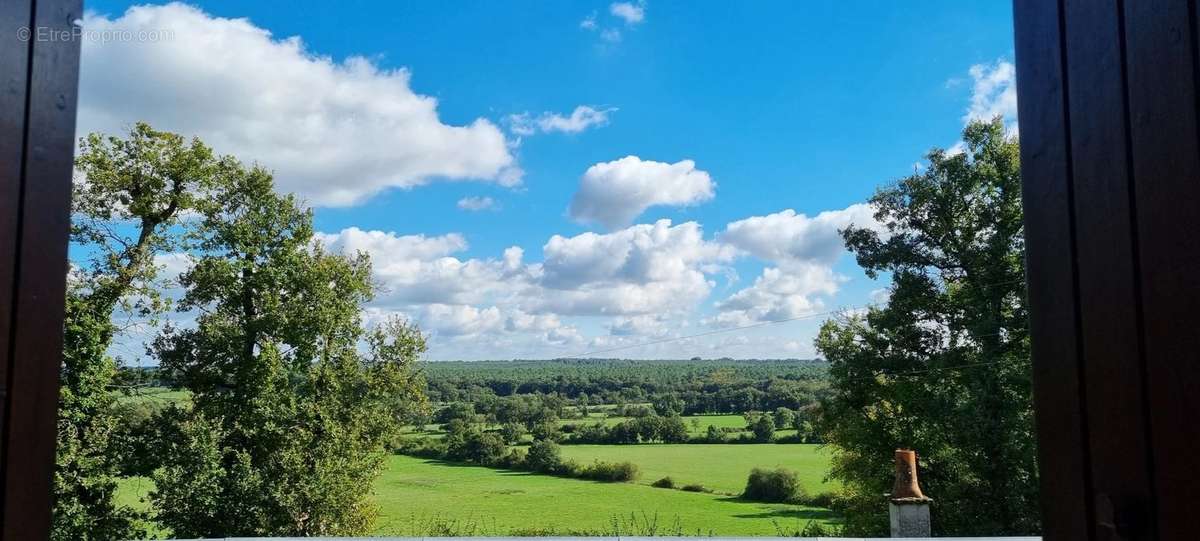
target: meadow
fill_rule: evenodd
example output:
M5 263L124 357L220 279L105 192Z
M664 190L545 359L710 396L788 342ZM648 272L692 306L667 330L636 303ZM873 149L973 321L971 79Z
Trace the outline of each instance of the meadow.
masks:
M744 483L745 475L725 472L748 471L752 464L771 465L770 459L799 471L808 490L817 490L824 486L820 481L824 453L809 445L712 445L564 446L564 456L581 459L609 450L631 452L646 465L638 483L605 483L512 471L398 455L389 456L385 473L375 482L373 497L380 511L374 536L496 535L686 535L773 536L802 529L811 522L826 526L838 523L835 515L827 509L794 505L749 502L727 494L688 492L647 486L660 473L700 482L700 477L685 472L705 472L702 477L719 492L740 492L736 476ZM154 486L147 478L128 478L120 481L118 502L145 510L144 498ZM742 455L763 459L737 458L737 448Z
M641 473L637 483L649 485L658 479L669 476L679 485L698 484L720 493L739 494L745 486L748 473L755 467L768 468L784 467L797 473L804 488L810 495L835 489L837 484L824 481L829 469L828 451L816 444L641 444L637 445L562 445L562 457L586 464L596 460L608 462L631 461L639 466Z
M640 483L608 483L556 477L403 456L391 456L387 472L376 482L375 498L381 509L375 535L550 535L554 534L775 536L783 532L799 530L811 521L826 525L836 521L831 511L824 509L792 505L749 502L726 495L654 488Z

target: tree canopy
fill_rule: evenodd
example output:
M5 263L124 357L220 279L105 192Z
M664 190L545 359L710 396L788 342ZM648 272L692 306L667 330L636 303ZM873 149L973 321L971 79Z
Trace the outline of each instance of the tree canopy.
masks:
M931 151L926 169L879 190L870 201L886 231L852 227L843 232L845 243L869 276L890 274L892 282L888 303L825 323L815 343L829 362L832 392L823 403L821 430L836 451L832 476L845 482L852 504L847 533L874 535L886 532L887 521L879 496L890 489L893 449L914 448L920 457L924 490L935 499L933 525L937 535L1027 534L1038 531L1037 482L1023 262L1024 253L1018 147L998 119L989 123L973 122L963 131L963 152Z

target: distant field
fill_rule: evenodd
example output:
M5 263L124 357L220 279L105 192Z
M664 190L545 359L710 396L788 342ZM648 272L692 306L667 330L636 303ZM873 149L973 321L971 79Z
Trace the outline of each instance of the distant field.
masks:
M115 393L118 402L158 401L165 403L189 401L191 396L190 392L186 390L175 390L165 387L145 387L147 388L137 389L135 393L128 394L119 392Z
M697 483L719 492L736 494L743 490L750 470L755 467L772 468L782 466L797 472L805 489L813 494L834 489L836 484L823 481L830 468L828 452L813 444L643 444L639 445L565 445L561 447L563 456L585 464L595 460L608 461L629 461L638 465L642 473L638 483L647 484L669 475L679 484Z
M777 527L798 530L812 520L828 525L833 519L832 513L825 509L748 502L726 496L653 488L642 484L604 483L446 463L405 456L392 456L389 469L376 484L377 500L382 510L376 535L486 535L599 533L628 535L671 534L742 536L778 536Z
M725 414L715 414L713 415L698 415L682 417L690 433L694 435L703 434L710 425L720 428L732 428L745 429L745 420L741 415ZM559 424L567 424L586 425L601 422L607 426L611 426L630 419L630 417L606 417L601 414L593 414L587 418L571 419L560 419ZM698 424L693 424L694 419Z

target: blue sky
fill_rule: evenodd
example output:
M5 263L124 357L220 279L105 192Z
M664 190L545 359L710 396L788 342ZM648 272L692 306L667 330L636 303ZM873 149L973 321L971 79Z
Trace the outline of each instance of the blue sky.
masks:
M863 203L879 185L911 173L929 147L952 147L967 116L1013 115L1010 2L648 2L209 2L131 7L125 2L89 2L85 30L133 30L133 39L84 41L80 131L114 131L136 120L203 138L219 150L274 169L281 189L296 191L316 206L316 227L334 249L370 251L386 291L367 311L368 321L396 313L416 320L431 334L431 359L567 356L619 347L607 357L808 357L819 317L740 330L730 329L866 305L888 284L867 280L835 242L838 226L873 226ZM163 265L177 271L186 259L166 257ZM724 332L698 338L674 339L716 330Z

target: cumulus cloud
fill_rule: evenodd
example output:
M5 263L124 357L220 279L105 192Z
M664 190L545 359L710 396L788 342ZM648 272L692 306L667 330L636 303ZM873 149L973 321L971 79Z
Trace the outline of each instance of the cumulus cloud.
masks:
M318 234L318 238L332 251L350 254L362 252L371 256L374 275L381 289L376 302L382 305L399 306L411 304L475 304L485 302L492 296L507 293L514 283L507 280L513 273L521 271L520 263L514 270L507 261L490 259L461 259L450 255L468 249L466 238L457 233L428 237L424 235L401 235L380 231L365 231L352 227L335 234Z
M855 204L845 209L822 212L812 218L791 209L768 215L751 217L728 224L720 240L759 258L781 264L804 263L832 264L844 251L844 243L840 231L852 225L882 232L884 227L874 219L871 207L866 204Z
M822 312L845 280L833 267L844 252L837 230L851 225L878 228L865 204L810 216L788 210L731 222L718 236L707 238L698 222L673 223L665 219L604 233L586 232L571 236L552 235L529 262L525 250L515 245L490 258L464 258L468 240L456 232L442 235L408 235L351 228L318 237L331 249L345 253L366 252L372 256L375 280L383 291L372 304L372 310L406 314L435 336L434 351L444 359L457 356L495 357L495 350L530 356L578 354L577 348L605 348L636 344L649 338L679 336L689 322L716 328L739 327L759 322L797 318ZM767 263L753 283L715 300L716 278L730 273L734 262L749 256ZM716 310L709 318L692 319L706 301ZM753 351L774 352L765 342ZM602 331L586 337L583 328Z
M885 233L885 228L874 219L871 207L866 204L856 204L841 210L822 212L812 218L791 209L763 216L755 216L729 223L719 239L740 251L774 264L765 268L752 285L736 292L716 305L720 313L705 322L720 327L740 326L761 321L786 320L815 313L825 308L821 297L834 295L845 278L835 273L832 267L845 251L840 231L852 225Z
M496 208L496 201L490 197L470 196L458 200L456 205L460 210L473 211L479 211Z
M722 312L709 322L716 326L741 326L755 322L787 320L817 313L825 307L817 295L833 295L844 278L836 275L831 267L814 264L796 264L786 269L767 267L751 286L737 292L726 299L717 303L717 308Z
M645 20L645 4L642 2L635 3L627 2L615 2L610 5L609 10L612 15L621 19L628 25L633 25L641 23Z
M969 67L969 74L973 82L970 104L963 117L964 123L976 120L989 121L996 116L1001 116L1015 131L1017 115L1017 98L1015 78L1015 67L1010 61L998 60L991 64L977 64Z
M568 209L569 216L574 220L585 223L598 223L610 229L615 229L629 224L649 207L658 205L681 206L695 205L714 198L716 185L707 172L697 169L693 160L683 160L673 164L644 160L636 156L628 156L618 160L594 164L586 171Z
M607 125L609 113L616 111L616 108L597 109L590 106L580 105L573 110L569 116L551 112L544 112L536 117L528 113L510 115L508 119L511 131L519 135L532 135L539 132L546 133L552 132L569 133L578 133L592 127L598 127Z
M608 234L586 233L569 238L556 235L543 247L544 256L539 283L544 289L534 307L548 312L582 315L636 315L687 310L708 296L714 284L706 275L716 269L716 265L733 260L734 250L719 243L705 240L699 224L690 222L672 226L670 220L660 220L654 224L641 224Z
M83 40L78 133L97 131L116 134L135 121L144 120L158 128L198 136L218 151L256 162L274 171L278 185L322 206L350 206L388 188L409 188L438 180L475 180L509 186L520 184L520 172L505 135L496 125L482 117L459 127L440 120L435 98L415 93L406 69L386 69L361 56L337 61L310 51L299 37L278 38L248 20L216 17L188 5L174 3L160 6L134 6L116 19L90 12L82 24L90 31L154 31L169 37L153 43Z

